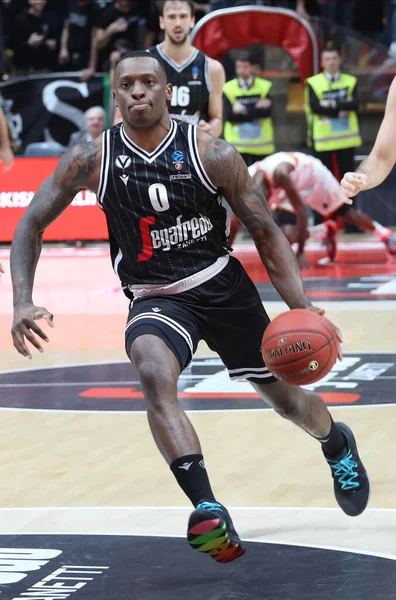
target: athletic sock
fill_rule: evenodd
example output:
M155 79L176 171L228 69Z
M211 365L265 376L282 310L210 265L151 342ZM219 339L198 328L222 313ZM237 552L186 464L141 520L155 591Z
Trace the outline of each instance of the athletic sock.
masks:
M324 222L315 226L310 227L308 228L310 237L312 239L322 239L326 237L328 229Z
M374 227L374 232L373 230L374 235L375 235L384 242L392 235L392 231L375 221L373 221Z
M202 454L193 454L180 457L176 459L171 463L170 468L174 475L179 485L195 507L196 507L203 498L210 501L216 501L212 491Z
M331 428L329 434L324 438L316 438L321 442L324 453L329 457L334 457L342 453L343 450L347 448L347 441L340 429L337 426L331 418Z

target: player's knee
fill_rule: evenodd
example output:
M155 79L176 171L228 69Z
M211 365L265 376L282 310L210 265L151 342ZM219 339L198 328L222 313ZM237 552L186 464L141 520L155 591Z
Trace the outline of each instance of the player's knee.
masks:
M137 370L144 394L147 402L156 404L161 403L161 399L173 392L176 394L177 384L177 378L175 375L171 366L166 363L158 363L154 358L145 358L136 365Z

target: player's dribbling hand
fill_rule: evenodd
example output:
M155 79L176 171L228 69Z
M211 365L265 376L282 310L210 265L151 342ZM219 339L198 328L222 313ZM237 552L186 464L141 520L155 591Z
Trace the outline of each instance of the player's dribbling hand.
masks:
M53 315L43 307L38 307L30 303L15 305L14 312L14 317L11 332L14 346L21 355L30 359L32 358L31 353L25 342L25 337L38 351L43 352L43 349L33 332L43 340L48 342L49 340L45 332L34 322L42 318L45 319L50 327L53 327Z
M344 176L340 183L341 187L340 192L341 198L345 204L352 204L352 198L367 187L368 183L368 179L366 174L361 173L348 172Z
M339 344L338 349L338 353L337 355L339 360L342 360L343 358L342 352L341 345L343 342L343 338L341 333L338 327L336 327L326 316L326 318L329 322L335 331ZM312 306L307 309L319 314L320 316L324 316L325 314L325 310L318 307Z

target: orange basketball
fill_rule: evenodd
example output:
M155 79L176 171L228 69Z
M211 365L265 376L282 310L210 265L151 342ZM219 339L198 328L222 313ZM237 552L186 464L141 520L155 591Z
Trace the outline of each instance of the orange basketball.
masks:
M336 362L339 344L334 328L326 318L307 309L292 309L276 317L265 330L262 342L262 352L264 361L268 369L279 379L293 385L306 385L318 381L328 373Z

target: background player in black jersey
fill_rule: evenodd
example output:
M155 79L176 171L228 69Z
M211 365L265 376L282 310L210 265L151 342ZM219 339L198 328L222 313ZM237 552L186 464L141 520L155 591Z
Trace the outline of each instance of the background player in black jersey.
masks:
M115 73L115 99L121 110L124 123L105 132L101 140L75 146L62 156L54 174L42 184L17 227L11 251L11 266L14 294L13 342L19 354L31 358L27 342L43 352L39 339L49 340L37 323L42 317L53 327L53 315L44 308L33 305L32 293L35 269L39 258L43 231L67 208L79 190L87 188L97 192L108 221L110 240L120 248L116 258L112 251L114 269L121 275L125 289L129 290L128 282L136 282L126 333L127 352L139 375L145 398L149 423L154 439L182 489L195 507L188 524L188 540L192 548L207 553L219 562L229 562L246 552L225 507L217 501L210 484L197 434L177 400L177 383L181 371L191 359L199 339L203 338L220 355L232 378L246 378L265 401L281 415L299 426L320 442L333 476L336 499L343 510L353 516L362 513L368 502L370 486L352 431L345 425L334 423L321 397L317 394L276 380L268 371L262 359L260 348L262 334L269 321L256 289L239 262L227 254L224 239L225 216L221 212L218 199L223 195L251 235L274 286L289 307L316 310L306 295L296 259L286 238L274 222L263 194L252 179L240 154L226 142L184 123L177 125L169 117L167 105L172 89L159 62L145 53L135 52L120 62ZM185 163L189 153L199 153L192 157L190 170L175 168L169 158L174 152L172 144L182 146ZM123 138L133 149L129 155L111 155L112 147L122 148ZM133 170L120 174L120 167L130 162ZM145 223L140 240L137 234L142 214ZM188 178L170 180L170 175L183 173ZM210 266L202 267L210 249ZM135 185L139 185L139 193L129 194ZM147 188L147 176L156 183ZM222 265L213 275L213 266ZM184 270L189 276L179 279Z
M168 82L172 84L173 90L170 106L171 117L192 123L213 136L220 136L223 128L222 103L222 92L225 81L225 72L221 63L209 57L192 46L190 40L190 32L195 23L195 9L194 2L185 0L167 0L157 2L158 10L160 14L160 26L164 33L164 42L148 50L155 56L161 59L167 74ZM121 121L121 114L116 107L114 119L114 123Z

